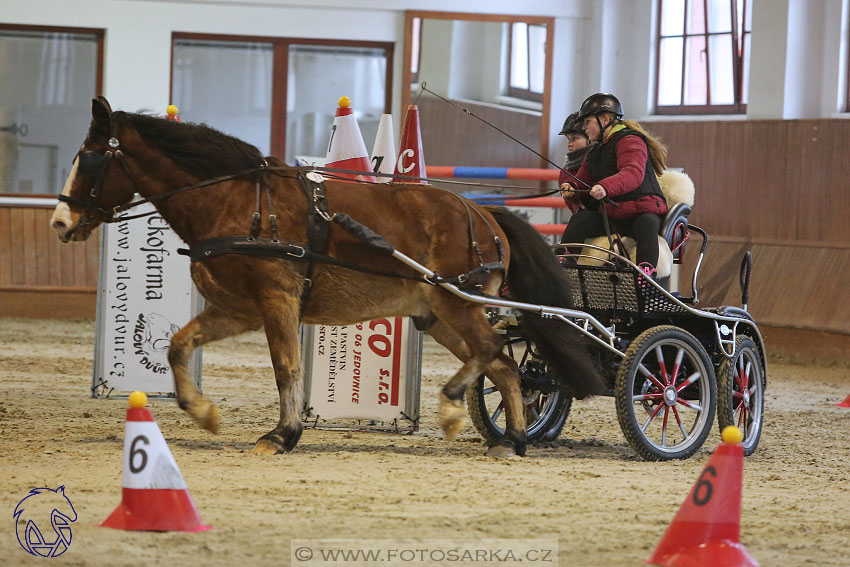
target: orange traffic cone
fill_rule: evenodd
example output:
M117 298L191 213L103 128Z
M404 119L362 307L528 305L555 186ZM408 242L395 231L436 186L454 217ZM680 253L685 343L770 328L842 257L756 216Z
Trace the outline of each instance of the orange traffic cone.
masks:
M166 119L178 122L182 122L178 114L178 107L172 104L167 106L166 113Z
M396 175L424 178L426 174L426 170L422 145L418 109L417 105L409 105L402 134L399 152L395 171ZM401 179L397 177L396 181L407 182L416 182L416 181ZM418 183L428 183L423 180Z
M759 565L739 541L743 460L742 433L734 426L727 426L722 433L723 441L712 455L694 486L653 553L646 563L667 567L755 567Z
M840 407L845 407L850 408L850 395L848 395L843 401L837 404L836 405Z
M368 153L360 130L350 105L350 99L344 96L339 98L331 136L326 157L326 167L331 168L351 170L365 173L357 174L330 172L333 176L375 182L375 177L370 174L372 170Z
M159 428L148 409L144 407L148 399L143 392L134 392L130 395L125 426L124 460L122 484L122 502L100 526L125 530L170 531L197 532L211 528L203 524L182 476Z
M372 158L373 172L387 175L378 176L378 182L388 183L392 182L395 165L395 145L393 133L392 118L392 114L382 114L379 124L372 152Z

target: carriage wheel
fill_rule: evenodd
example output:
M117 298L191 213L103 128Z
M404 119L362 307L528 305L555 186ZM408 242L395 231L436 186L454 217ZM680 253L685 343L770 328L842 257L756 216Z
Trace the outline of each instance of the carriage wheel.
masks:
M507 342L509 355L513 356L514 346L520 346L521 354L517 362L519 366L521 379L521 389L526 410L527 442L530 443L554 440L558 437L566 421L572 402L571 396L553 387L548 368L545 362L536 357L532 344L524 338ZM488 444L494 443L504 437L506 422L501 394L492 382L484 376L480 376L470 387L467 393L467 405L472 423Z
M764 372L759 349L750 337L738 337L736 344L735 355L730 359L724 359L718 369L718 423L721 430L726 426L733 425L739 428L744 435L742 443L745 455L750 455L756 450L760 437L763 422L764 382Z
M616 378L615 395L618 418L625 437L638 455L647 460L667 460L688 458L700 448L709 434L714 418L716 403L716 384L713 366L703 346L689 333L675 326L657 326L643 332L629 346Z

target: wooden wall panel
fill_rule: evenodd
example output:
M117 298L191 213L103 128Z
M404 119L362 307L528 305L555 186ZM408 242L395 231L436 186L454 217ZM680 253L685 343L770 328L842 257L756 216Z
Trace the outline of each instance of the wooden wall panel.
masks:
M97 284L99 238L96 230L86 242L62 244L48 225L53 209L41 207L20 207L0 206L0 292L13 292L27 290L66 290L74 292L94 292Z
M850 334L850 302L846 301L846 275L850 274L850 247L832 247L743 242L732 239L712 239L699 275L698 288L701 305L741 305L741 295L738 277L742 256L749 249L754 258L750 291L749 310L758 322L769 325ZM690 282L699 246L688 246L686 262L680 273L679 287L683 294L690 295Z
M431 96L423 95L418 101L423 148L426 164L433 165L489 166L496 167L541 167L541 159L487 125L444 102ZM504 108L463 101L460 105L512 135L535 150L539 149L542 116L529 112L508 110Z
M12 261L11 238L11 215L9 209L0 207L0 287L9 286L12 284L12 275L11 271Z
M844 220L850 207L850 161L846 156L846 140L850 139L850 120L818 120L697 122L645 122L644 126L668 144L670 166L683 168L694 179L697 190L692 220L717 235L754 239L834 243L850 243L850 224Z

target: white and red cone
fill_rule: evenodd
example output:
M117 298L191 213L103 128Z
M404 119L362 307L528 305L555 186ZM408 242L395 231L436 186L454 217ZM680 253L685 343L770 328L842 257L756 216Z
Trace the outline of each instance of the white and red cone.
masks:
M377 181L383 183L388 183L392 182L392 174L394 173L396 152L393 131L392 118L392 114L382 114L373 147L371 160L374 173L388 174L385 176L378 176Z
M722 433L723 441L714 452L650 558L645 563L666 567L758 567L759 563L753 558L739 541L743 463L742 433L734 426L727 426Z
M159 428L149 410L145 408L146 396L140 392L134 392L130 397L125 426L124 458L122 484L122 502L100 526L126 530L199 532L211 528L203 524L190 495L186 484Z
M401 137L400 147L395 169L396 175L424 178L426 174L426 170L422 144L418 109L417 105L409 105ZM396 178L398 182L413 183L428 183L424 179L420 181Z
M361 174L356 174L329 172L335 177L342 177L365 181L375 182L375 177L371 175L372 169L364 141L358 124L350 106L350 99L344 96L339 99L328 149L325 167L365 172Z

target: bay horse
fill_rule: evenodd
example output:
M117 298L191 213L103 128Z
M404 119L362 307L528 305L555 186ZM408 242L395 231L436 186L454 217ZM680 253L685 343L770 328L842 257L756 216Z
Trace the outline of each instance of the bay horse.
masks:
M252 452L270 454L292 451L302 434L303 387L300 372L299 324L345 325L390 316L409 316L464 363L440 391L439 421L446 438L451 440L464 424L463 396L468 387L479 375L488 375L504 397L507 423L505 436L487 450L492 457L523 455L526 449L525 416L516 363L502 351L503 339L490 325L483 305L459 298L332 221L325 224L323 261L303 262L294 253L277 257L227 252L207 254L209 239L250 234L251 241L291 243L303 252L309 240L308 217L351 217L436 274L465 275L478 293L497 295L506 273L516 300L569 307L570 297L565 278L551 251L532 227L505 210L480 207L451 192L421 184L350 183L329 179L311 195L294 169L273 158L264 158L256 147L201 124L179 123L148 115L114 111L103 96L93 99L91 124L49 223L63 242L85 240L99 223L114 221L116 213L129 208L136 193L152 203L180 238L192 248L191 277L207 303L205 309L172 337L168 357L174 377L177 402L201 427L216 433L220 417L216 406L195 387L188 374L189 355L200 345L264 327L280 399L280 418L276 427L257 441ZM605 387L577 333L533 313L525 318L572 395L582 397L603 392Z

